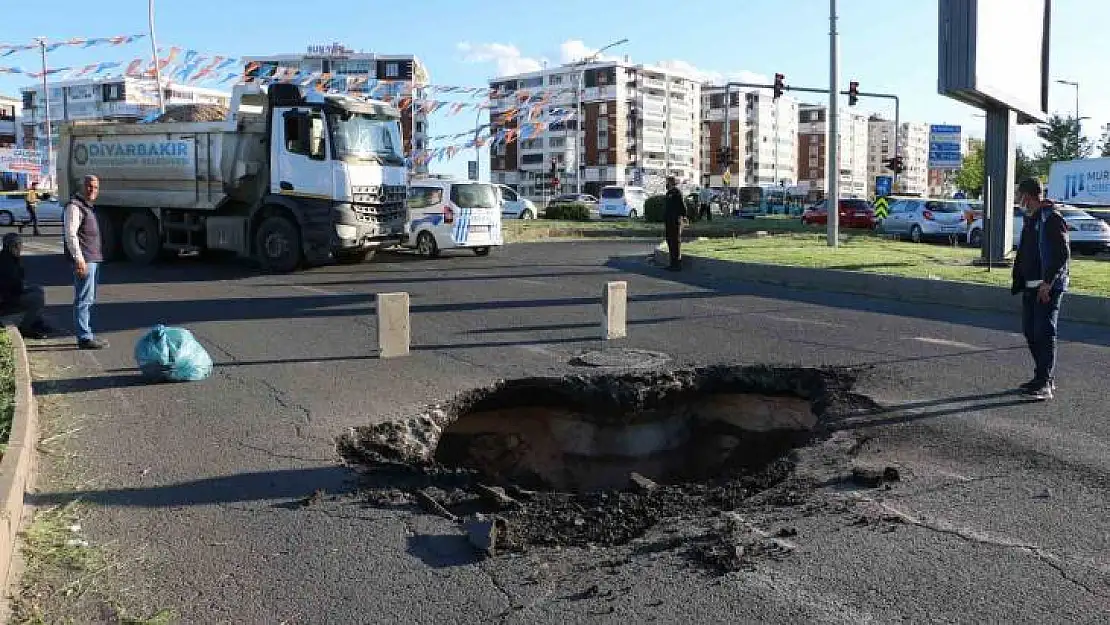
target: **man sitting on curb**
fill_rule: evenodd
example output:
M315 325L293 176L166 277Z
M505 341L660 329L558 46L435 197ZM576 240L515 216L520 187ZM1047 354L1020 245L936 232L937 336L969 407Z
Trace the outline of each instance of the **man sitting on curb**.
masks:
M25 273L21 258L22 242L20 235L16 233L8 233L3 238L3 247L0 251L0 312L7 314L18 312L24 313L19 329L24 338L39 339L47 338L52 331L43 320L42 313L45 303L45 296L43 288L37 285L26 285L25 280Z

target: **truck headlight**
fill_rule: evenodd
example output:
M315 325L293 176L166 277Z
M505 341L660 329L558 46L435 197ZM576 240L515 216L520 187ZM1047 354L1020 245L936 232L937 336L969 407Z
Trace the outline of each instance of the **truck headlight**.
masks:
M340 239L354 239L357 234L357 228L354 226L342 224L336 224L336 233Z

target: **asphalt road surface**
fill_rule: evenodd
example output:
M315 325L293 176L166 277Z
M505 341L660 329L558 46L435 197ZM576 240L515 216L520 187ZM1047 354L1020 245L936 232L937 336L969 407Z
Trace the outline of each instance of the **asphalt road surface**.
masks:
M68 338L30 343L39 391L47 404L72 411L80 430L66 437L81 477L73 492L42 485L32 501L47 506L80 497L93 507L81 523L90 540L132 556L123 581L150 606L174 608L186 622L305 623L839 622L1106 622L1110 617L1110 415L1105 403L1110 328L1064 324L1057 400L1040 404L1023 403L1011 390L1031 373L1015 316L710 280L651 268L646 243L591 242L511 245L484 259L461 253L431 261L391 254L364 265L323 267L288 276L265 276L238 265L182 261L145 268L106 265L94 324L113 347L101 352L77 352ZM840 512L795 516L794 553L721 577L704 574L665 551L550 550L479 560L449 522L409 506L366 506L353 491L353 475L338 465L333 440L348 428L414 412L423 405L500 378L566 373L575 354L598 347L599 295L608 280L629 281L629 338L618 344L666 352L679 365L727 362L874 365L861 390L901 411L851 426L866 442L860 458L899 467L903 479L888 490L829 487L823 495L844 502ZM139 382L131 351L142 330L156 323L186 326L209 348L217 367L211 380L194 384L150 386ZM400 360L375 358L374 293L406 290L411 295L413 354ZM53 318L68 326L69 274L60 255L30 257L30 278L47 284ZM308 508L298 502L320 488L330 496ZM55 243L31 242L31 252L51 252Z

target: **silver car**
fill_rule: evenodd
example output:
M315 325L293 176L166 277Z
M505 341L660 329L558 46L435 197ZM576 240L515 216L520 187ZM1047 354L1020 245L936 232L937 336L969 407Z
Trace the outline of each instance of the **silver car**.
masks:
M498 191L500 195L503 219L522 219L526 220L536 218L538 211L533 202L519 195L517 191L505 185L497 184L495 187Z
M1110 250L1110 225L1081 209L1069 205L1057 204L1057 208L1068 225L1070 243L1073 250L1082 253L1102 252ZM978 218L968 228L967 241L970 246L981 247L983 240L983 229L982 218ZM1014 207L1013 220L1013 239L1015 249L1020 242L1024 219L1024 211L1019 207Z
M25 196L25 191L15 193L0 195L0 226L10 226L18 224L30 224L30 216L26 209ZM52 195L49 199L41 199L37 207L37 214L40 224L53 224L62 222L64 207Z
M949 238L954 237L965 238L967 230L967 217L972 208L968 201L921 198L896 198L889 207L889 214L882 222L881 228L883 232L898 235L907 235L910 240L919 242L929 239Z

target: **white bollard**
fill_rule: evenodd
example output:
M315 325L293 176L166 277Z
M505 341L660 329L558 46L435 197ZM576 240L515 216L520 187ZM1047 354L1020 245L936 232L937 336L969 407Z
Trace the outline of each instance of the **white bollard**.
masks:
M407 355L410 351L410 328L409 295L406 291L397 293L380 293L376 295L376 303L378 334L379 358L390 358Z
M603 316L602 321L602 336L604 340L609 340L627 337L627 282L621 281L607 282L604 289L602 299Z

